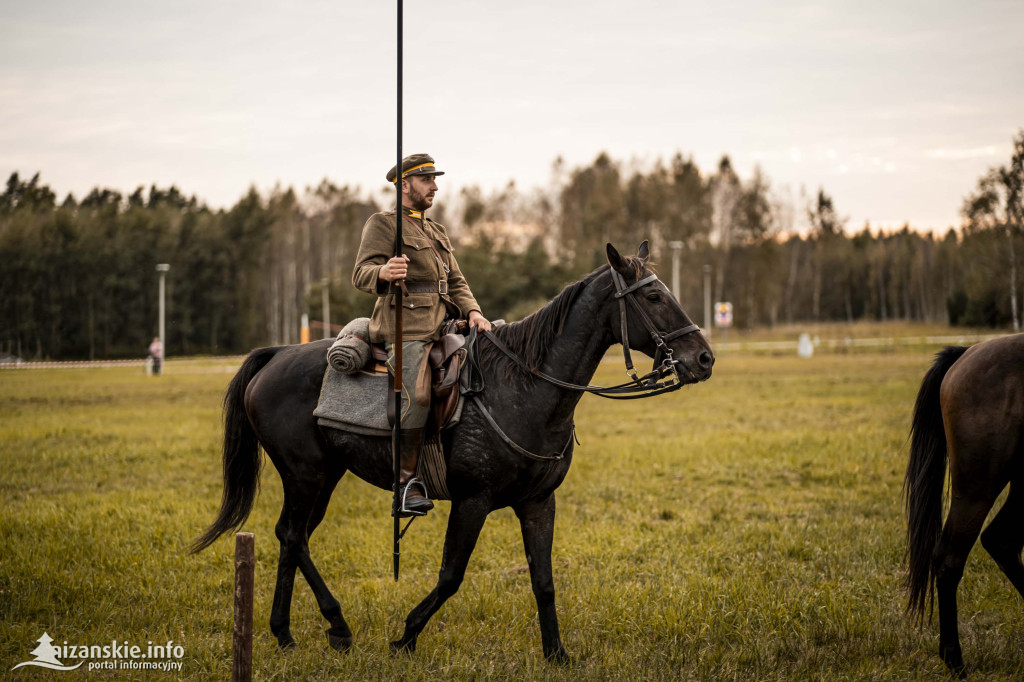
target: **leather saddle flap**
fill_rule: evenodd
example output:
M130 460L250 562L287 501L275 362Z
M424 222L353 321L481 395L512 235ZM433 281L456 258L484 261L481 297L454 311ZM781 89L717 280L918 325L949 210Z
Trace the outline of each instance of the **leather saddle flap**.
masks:
M440 397L447 396L457 384L459 376L467 351L465 347L465 337L458 334L447 334L438 341L434 343L429 352L429 360L434 372L433 390L434 394Z

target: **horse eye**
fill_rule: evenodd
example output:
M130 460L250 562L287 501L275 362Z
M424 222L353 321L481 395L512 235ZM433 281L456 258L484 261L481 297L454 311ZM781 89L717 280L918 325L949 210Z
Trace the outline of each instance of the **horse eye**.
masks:
M658 302L662 299L658 292L652 292L647 294L646 298L652 302Z

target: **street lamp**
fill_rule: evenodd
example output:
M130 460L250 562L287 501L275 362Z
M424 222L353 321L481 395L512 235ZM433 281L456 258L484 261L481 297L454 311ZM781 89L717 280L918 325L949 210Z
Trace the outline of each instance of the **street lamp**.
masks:
M709 340L711 337L712 324L711 319L711 295L710 280L712 267L708 264L703 265L704 279L704 334Z
M669 244L672 250L672 292L677 301L681 301L680 274L680 252L683 246L683 241L670 241Z
M164 358L167 358L167 342L165 336L165 277L170 268L170 264L162 263L156 265L156 270L159 274L159 312L158 333L159 339L164 348Z
M322 305L323 329L323 339L331 338L330 317L329 286L330 280L327 278L322 278Z

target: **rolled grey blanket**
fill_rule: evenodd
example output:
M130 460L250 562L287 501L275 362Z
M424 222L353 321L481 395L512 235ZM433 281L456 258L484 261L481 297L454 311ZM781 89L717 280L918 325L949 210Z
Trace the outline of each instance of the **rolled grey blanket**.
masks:
M364 317L354 319L344 327L327 353L328 364L338 372L347 374L359 371L369 362L371 354L369 342L369 318Z

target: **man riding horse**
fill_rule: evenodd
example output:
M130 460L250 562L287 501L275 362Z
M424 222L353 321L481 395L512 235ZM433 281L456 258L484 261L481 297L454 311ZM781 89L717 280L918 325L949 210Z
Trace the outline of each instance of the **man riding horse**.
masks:
M364 225L352 277L353 286L377 297L369 327L370 343L386 342L389 370L394 371L394 310L396 289L401 288L403 299L401 453L400 497L402 502L399 512L401 516L424 515L433 507L421 483L414 477L429 411L430 396L417 396L417 378L426 359L426 345L439 338L446 319L468 319L470 325L489 332L491 324L483 315L457 262L445 226L425 217L437 191L436 177L445 174L435 168L433 158L426 154L414 154L403 159L401 184L403 224L403 257L395 257L395 211L375 213ZM385 176L390 183L398 182L396 166Z

